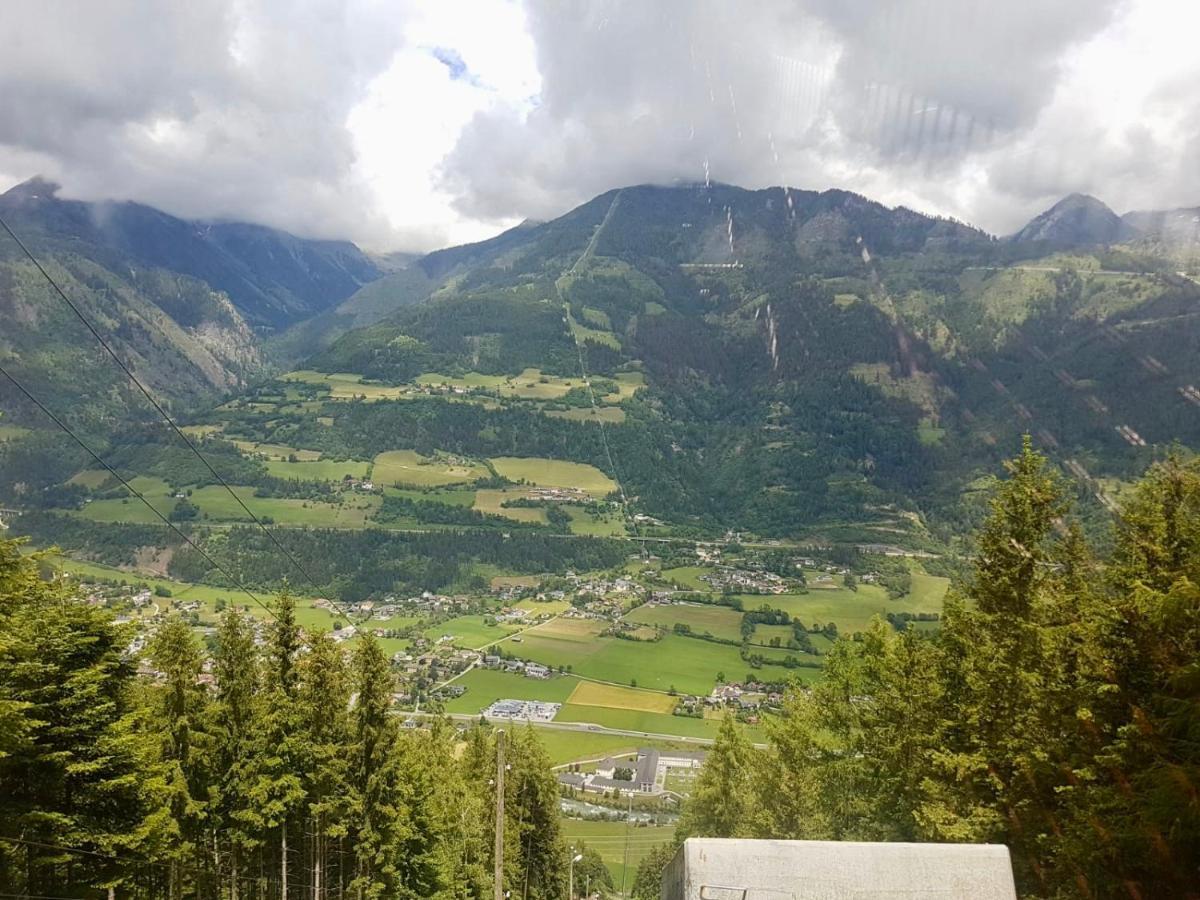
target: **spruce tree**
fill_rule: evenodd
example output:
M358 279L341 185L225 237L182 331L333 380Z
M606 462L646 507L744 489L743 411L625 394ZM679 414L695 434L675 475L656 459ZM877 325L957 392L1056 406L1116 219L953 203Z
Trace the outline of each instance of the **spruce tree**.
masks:
M307 803L310 865L314 896L322 897L330 882L330 859L340 861L337 844L345 830L347 775L350 749L349 710L350 684L342 649L323 632L310 638L309 650L300 663L298 698L301 711L305 752L304 787Z
M669 843L653 847L642 859L637 866L630 894L633 900L657 900L662 896L661 883L663 871L674 857L677 848Z
M512 890L535 900L554 900L566 891L566 847L561 835L558 785L545 750L537 739L531 726L509 732L506 757L510 765L505 777L506 853L506 878Z
M297 701L298 683L297 655L300 647L300 631L295 621L294 600L284 591L275 604L263 670L263 703L256 723L249 794L251 802L248 812L255 816L258 832L274 832L275 840L262 846L264 858L273 862L283 900L290 895L292 880L290 870L294 828L305 798L303 771L305 751L300 708Z
M230 607L223 615L217 632L214 659L216 697L213 713L213 777L210 824L216 855L215 866L227 881L231 900L239 900L246 882L249 855L257 846L258 817L251 795L253 773L254 733L259 705L260 676L251 621L237 607Z
M38 569L39 557L23 557L16 541L0 540L0 710L14 727L4 739L5 756L0 757L0 836L34 843L0 843L0 892L61 896L122 882L134 875L103 855L128 852L144 831L147 810L141 788L142 746L135 731L136 709L133 700L133 667L124 652L130 634L116 627L109 612L77 601L66 584L42 582Z
M679 833L685 836L708 837L740 837L753 833L754 750L732 716L727 713L723 720L712 748L696 781L691 801L686 807L679 824Z
M396 746L398 738L396 722L390 714L392 679L387 660L375 638L368 634L362 638L355 650L353 665L354 708L352 712L352 744L348 776L349 792L348 832L355 868L349 889L360 900L391 896L397 886L397 845L405 836L410 824L397 787Z
M195 891L197 875L208 862L203 849L209 775L207 755L211 747L207 737L208 699L198 680L202 670L202 657L191 628L174 615L161 626L148 648L150 661L164 679L149 692L149 728L157 735L153 783L157 788L152 794L158 807L154 815L158 856L168 861L169 868L168 894L172 899Z

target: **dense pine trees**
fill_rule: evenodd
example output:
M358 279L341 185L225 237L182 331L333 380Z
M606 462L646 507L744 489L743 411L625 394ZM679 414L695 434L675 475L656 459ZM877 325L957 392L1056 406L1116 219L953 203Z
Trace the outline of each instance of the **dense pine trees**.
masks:
M403 729L391 711L392 677L388 660L375 640L365 637L349 655L324 635L308 636L297 626L290 597L280 596L270 622L257 623L235 608L225 612L209 656L192 630L176 619L162 623L146 651L153 676L137 677L124 649L130 638L105 611L87 606L38 576L38 561L0 541L0 894L66 897L134 897L322 900L326 898L478 898L492 895L495 737L480 728L463 735L445 721L426 729ZM509 735L505 829L506 887L534 900L560 897L566 850L558 831L557 788L546 757L531 732Z
M1200 897L1200 542L1200 461L1166 460L1150 469L1120 513L1109 558L1095 559L1070 521L1062 486L1028 441L993 500L990 517L979 535L974 577L960 595L949 598L940 633L930 638L913 629L898 634L882 623L853 639L842 639L826 657L825 678L810 691L792 695L765 752L754 751L727 727L700 777L682 831L693 835L863 840L991 841L1009 845L1022 894L1034 897Z

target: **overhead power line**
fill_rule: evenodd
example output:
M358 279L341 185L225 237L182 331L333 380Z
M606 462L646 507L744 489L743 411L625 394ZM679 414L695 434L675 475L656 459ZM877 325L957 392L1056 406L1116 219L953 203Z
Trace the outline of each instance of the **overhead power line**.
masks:
M225 575L230 581L270 615L275 618L273 610L246 587L234 576L217 562L174 523L165 516L97 453L64 422L60 419L27 389L18 379L1 365L0 371L20 392L55 424L66 433L101 466L114 477L133 495L139 500L191 547L195 550L215 569Z
M1 217L0 224L59 296L79 319L182 441L201 461L214 478L223 486L241 508L287 558L318 594L324 593L298 560L250 509L177 424L147 388L121 359L84 314L71 300L35 256Z

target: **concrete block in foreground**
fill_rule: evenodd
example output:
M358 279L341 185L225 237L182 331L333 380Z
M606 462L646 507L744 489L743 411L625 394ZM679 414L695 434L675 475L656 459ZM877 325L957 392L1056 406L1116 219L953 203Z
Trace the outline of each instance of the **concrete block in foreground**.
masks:
M1003 845L760 840L688 838L662 874L662 900L927 900L1017 900L1008 848Z

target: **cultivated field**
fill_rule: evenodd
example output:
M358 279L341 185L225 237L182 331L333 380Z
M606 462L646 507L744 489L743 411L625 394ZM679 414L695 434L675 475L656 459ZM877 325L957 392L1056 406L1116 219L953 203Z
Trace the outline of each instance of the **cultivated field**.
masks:
M321 457L320 451L302 449L274 443L263 443L239 440L230 441L245 454L264 456L269 460L285 461L294 456L296 460L304 462L318 461Z
M559 619L524 633L517 642L510 638L502 644L509 653L553 666L571 666L573 672L594 679L665 691L673 687L682 693L708 694L719 673L724 673L728 679L743 679L749 667L740 657L738 647L668 634L656 642L640 642L598 637L605 624L594 620Z
M498 457L490 460L498 474L510 479L544 487L576 488L598 496L604 496L617 488L615 482L594 466L554 459L531 457Z
M567 702L579 706L591 706L657 713L671 713L677 702L677 698L664 694L605 684L583 681L575 687Z

